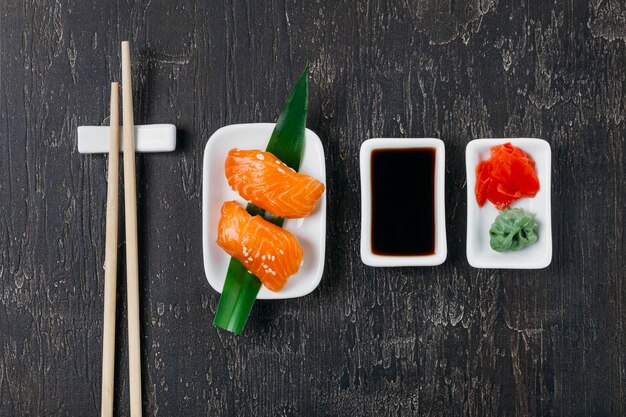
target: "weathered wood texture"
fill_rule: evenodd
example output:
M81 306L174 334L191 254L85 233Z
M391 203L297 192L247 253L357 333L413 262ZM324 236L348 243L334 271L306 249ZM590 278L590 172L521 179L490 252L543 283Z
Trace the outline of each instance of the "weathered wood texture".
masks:
M88 416L99 412L106 177L105 157L78 155L75 136L78 124L107 124L109 82L120 78L119 41L129 39L133 44L136 123L171 122L179 126L179 146L177 153L138 156L145 415L317 415L626 416L626 300L624 216L625 172L626 7L621 0L588 1L494 0L197 2L189 1L108 2L11 0L0 3L0 416ZM201 247L201 156L209 136L224 124L275 120L292 83L308 61L312 72L309 126L323 138L328 168L328 228L326 270L319 289L303 299L257 303L244 335L237 337L215 329L211 323L219 299L204 278ZM465 259L465 144L474 137L543 137L553 146L553 265L541 271L472 270ZM363 139L376 136L439 137L446 142L449 260L437 268L371 269L358 260L359 212L358 150ZM117 414L128 415L124 280L119 283Z

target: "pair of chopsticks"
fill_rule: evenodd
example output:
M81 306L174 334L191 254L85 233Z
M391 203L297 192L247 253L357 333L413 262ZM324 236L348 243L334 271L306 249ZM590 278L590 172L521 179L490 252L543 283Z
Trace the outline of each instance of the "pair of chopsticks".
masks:
M130 414L134 417L142 415L139 303L138 260L135 148L130 52L128 40L122 43L122 96L124 137L123 152L126 254L129 363L130 403ZM119 85L114 81L111 85L110 114L110 136L106 223L104 306L101 417L111 417L113 413L116 299L118 219L118 180L119 158Z

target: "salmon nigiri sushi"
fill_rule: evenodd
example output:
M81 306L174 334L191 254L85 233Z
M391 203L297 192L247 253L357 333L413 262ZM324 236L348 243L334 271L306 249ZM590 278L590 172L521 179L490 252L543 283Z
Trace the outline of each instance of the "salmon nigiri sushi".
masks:
M237 192L245 199L279 217L294 218L299 218L307 216L314 210L316 202L322 195L324 191L324 185L312 177L295 171L277 158L272 153L258 150L247 150L231 149L225 161L225 174L230 187Z
M222 206L218 229L217 243L226 252L237 259L269 289L273 291L279 291L285 284L289 276L297 272L302 262L303 256L303 251L297 239L289 232L269 222L260 216L252 216L235 201L227 201Z

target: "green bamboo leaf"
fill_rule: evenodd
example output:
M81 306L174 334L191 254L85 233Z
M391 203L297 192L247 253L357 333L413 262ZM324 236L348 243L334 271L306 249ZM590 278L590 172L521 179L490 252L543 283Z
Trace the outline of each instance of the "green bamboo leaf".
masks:
M307 107L308 99L308 66L305 68L298 81L292 90L283 110L277 121L276 126L270 138L266 151L270 152L287 165L298 172L300 165L304 148L304 138L306 126Z
M258 278L248 272L243 264L236 259L231 257L228 269L225 283L214 320L214 325L220 328L231 331L236 334L240 334L243 329L256 298L262 284Z
M297 171L300 165L304 148L308 95L308 66L307 66L292 90L278 119L266 149L290 167ZM224 285L213 324L217 327L239 334L243 329L261 286L260 280L255 276L246 270L243 264L234 258L231 258ZM260 215L270 222L282 227L285 218L277 217L250 203L245 207L251 215Z

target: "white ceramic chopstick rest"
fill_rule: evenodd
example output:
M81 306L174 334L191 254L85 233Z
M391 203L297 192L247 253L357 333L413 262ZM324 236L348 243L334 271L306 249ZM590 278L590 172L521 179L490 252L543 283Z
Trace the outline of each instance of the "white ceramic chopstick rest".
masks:
M172 124L153 124L149 125L138 125L134 126L135 138L135 151L143 153L164 152L171 152L175 150L176 146L176 127ZM80 126L78 129L78 151L82 154L108 153L109 149L110 126ZM121 131L120 142L120 151L123 151L124 145L124 135Z

